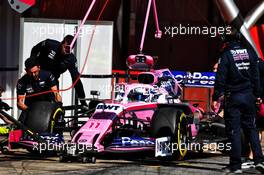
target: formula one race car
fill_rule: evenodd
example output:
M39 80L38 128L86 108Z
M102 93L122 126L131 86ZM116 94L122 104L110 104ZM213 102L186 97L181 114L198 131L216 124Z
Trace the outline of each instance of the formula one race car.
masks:
M164 69L147 72L143 72L138 75L138 83L134 83L130 84L124 83L117 84L115 88L115 98L110 100L105 100L97 105L95 111L89 120L77 132L72 139L66 150L63 150L60 155L60 161L64 162L76 158L80 159L84 162L95 162L96 154L113 153L148 152L148 150L157 156L173 157L179 159L183 158L186 154L190 144L194 145L214 142L221 143L227 143L224 131L223 119L215 114L209 113L205 113L199 107L195 107L187 103L182 103L180 99L182 88L168 69Z

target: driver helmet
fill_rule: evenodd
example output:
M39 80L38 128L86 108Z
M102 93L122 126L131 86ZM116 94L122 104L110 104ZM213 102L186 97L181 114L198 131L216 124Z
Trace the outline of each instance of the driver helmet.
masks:
M145 102L149 96L149 95L143 92L144 89L142 88L137 88L139 89L135 89L131 91L129 96L129 100L133 102L138 102L143 101Z

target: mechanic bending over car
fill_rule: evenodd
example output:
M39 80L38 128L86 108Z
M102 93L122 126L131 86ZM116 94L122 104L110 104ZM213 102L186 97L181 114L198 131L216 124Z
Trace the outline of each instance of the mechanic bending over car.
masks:
M25 69L27 73L21 78L18 80L17 87L17 104L18 108L22 110L21 117L20 115L19 121L23 123L27 114L27 112L30 107L34 102L41 101L45 101L56 102L62 105L62 100L57 87L57 83L55 78L50 72L42 70L39 64L37 59L33 57L29 57L25 62ZM39 94L37 93L41 93L43 92L45 93L37 95ZM35 96L33 95L36 94Z
M264 160L258 135L255 122L256 112L256 104L261 103L260 92L260 86L258 62L258 56L247 41L246 43L239 32L233 31L232 35L226 35L226 46L222 52L221 55L216 76L213 98L212 108L216 109L218 100L224 99L224 116L226 128L226 133L228 138L231 143L230 157L230 161L228 166L223 169L227 173L242 173L241 166L241 138L240 127L244 130L245 137L249 139L254 155L255 168L263 173L264 173Z
M79 78L80 74L78 71L77 64L77 60L73 53L70 52L70 45L74 37L70 35L66 35L68 36L65 36L62 42L50 39L45 39L47 40L42 41L33 47L31 51L31 57L35 57L37 58L42 69L50 72L54 75L57 82L57 86L59 87L59 82L58 80L61 74L68 70L70 73L72 80L72 82L74 82ZM79 79L74 87L78 98L84 99L85 98L85 94L84 90L83 85L80 79ZM87 104L85 100L80 100L81 105L86 106L87 106Z

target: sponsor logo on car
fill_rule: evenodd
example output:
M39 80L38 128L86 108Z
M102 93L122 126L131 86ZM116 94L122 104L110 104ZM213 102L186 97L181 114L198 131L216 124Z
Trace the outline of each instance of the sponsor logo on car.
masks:
M155 144L155 140L150 138L136 137L122 137L120 138L116 138L112 144L114 146L131 147L141 147L154 146Z
M102 103L98 104L96 108L96 112L104 112L102 111L107 112L113 112L117 114L120 114L118 113L122 112L123 108L122 106L114 104L105 104Z
M189 86L206 87L214 87L215 77L215 73L213 72L196 72L190 73L192 72L176 71L172 71L172 73L175 77L175 78L178 82L179 83L184 83L185 86Z

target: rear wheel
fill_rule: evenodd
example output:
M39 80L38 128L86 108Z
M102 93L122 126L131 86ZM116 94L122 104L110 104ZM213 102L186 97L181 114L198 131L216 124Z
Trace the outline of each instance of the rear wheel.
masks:
M63 119L64 111L63 112L62 107L61 109L60 107L56 109L52 116L50 125L49 130L52 134L53 133L63 134L63 130L65 127L65 120Z
M33 104L28 108L31 110L29 110L24 122L25 125L33 131L38 133L42 133L49 132L47 133L53 132L55 121L57 121L58 117L63 115L63 112L61 108L58 108L57 104L45 101L41 101Z

